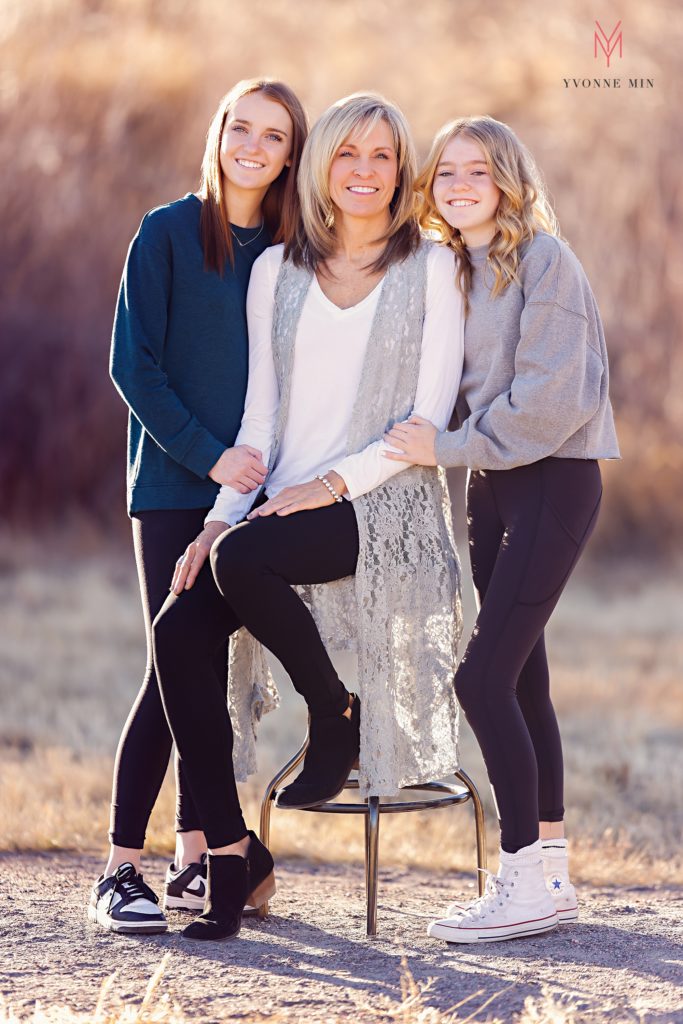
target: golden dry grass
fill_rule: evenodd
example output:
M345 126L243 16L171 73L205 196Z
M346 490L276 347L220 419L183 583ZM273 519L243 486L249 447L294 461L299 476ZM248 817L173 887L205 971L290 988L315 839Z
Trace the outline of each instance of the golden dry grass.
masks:
M132 554L114 549L78 559L62 552L46 562L36 544L7 537L0 545L0 612L4 625L0 659L1 727L0 850L105 850L113 751L143 670L144 648ZM586 570L571 583L552 621L549 638L555 700L563 733L566 763L568 827L573 840L573 869L578 878L598 883L611 881L617 865L621 883L682 882L683 792L672 781L683 776L683 711L678 690L683 663L683 642L677 622L682 590L674 573L647 576L639 565ZM474 858L471 810L458 809L382 819L382 863L426 865L442 870L472 870ZM290 829L291 816L273 812L272 844L276 854L358 862L363 856L362 824L356 818L297 815L297 829ZM249 823L257 826L259 798L266 780L297 746L304 728L303 707L286 679L281 679L283 706L263 722L260 776L242 790ZM172 850L173 783L168 777L150 824L148 850L166 854ZM495 848L496 832L486 777L476 744L463 721L460 760L477 785L487 806L491 855Z

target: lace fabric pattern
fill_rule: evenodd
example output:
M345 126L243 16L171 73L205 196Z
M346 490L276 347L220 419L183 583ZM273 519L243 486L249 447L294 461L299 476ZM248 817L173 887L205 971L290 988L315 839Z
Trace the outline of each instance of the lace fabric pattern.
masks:
M360 549L355 575L335 582L294 588L310 609L327 650L356 650L358 655L358 689L362 701L360 769L361 795L394 796L401 786L441 778L457 769L458 710L452 683L462 626L459 564L452 533L445 474L436 468L411 466L353 502L359 530ZM411 413L417 388L426 295L426 266L430 243L424 241L414 256L389 268L385 276L371 330L346 453L359 451L382 438L388 428ZM228 698L234 733L234 764L238 781L256 771L256 725L264 713L277 706L278 695L261 646L244 628L231 637ZM280 403L269 468L274 467L288 413L294 346L299 318L312 278L311 272L284 261L276 283L273 328L273 352L280 389Z

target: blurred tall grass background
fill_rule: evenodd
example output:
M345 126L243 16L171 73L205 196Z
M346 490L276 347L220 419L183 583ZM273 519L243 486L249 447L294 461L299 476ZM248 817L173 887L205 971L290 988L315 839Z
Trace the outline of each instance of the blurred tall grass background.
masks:
M108 348L114 302L127 246L145 210L196 188L207 124L221 94L239 78L261 74L281 77L298 90L313 120L332 100L358 89L379 89L405 109L423 156L440 124L456 115L486 112L511 124L529 146L545 175L564 233L587 269L603 315L611 360L612 390L624 462L605 466L607 500L585 564L558 611L551 632L555 692L567 743L570 823L586 850L602 849L600 865L586 853L585 876L610 877L613 847L634 878L656 862L658 878L681 877L677 853L683 833L680 785L683 712L677 690L683 656L676 609L682 595L675 573L683 530L683 212L680 60L683 16L676 2L603 1L597 14L604 27L622 20L625 54L608 69L593 56L594 3L578 0L540 7L531 0L373 0L250 0L4 0L0 10L0 437L0 491L4 528L0 535L0 694L2 698L0 815L4 847L90 846L103 840L113 749L143 669L142 629L124 501L125 410L107 376ZM471 844L455 811L448 843L404 830L391 846L398 859L470 864ZM301 709L291 701L266 727L264 775L294 746L303 723ZM168 786L151 829L152 847L169 849L172 794ZM463 729L463 763L485 791L485 778L472 737ZM563 79L618 77L622 89L565 89ZM362 840L335 821L338 855L360 855ZM329 853L328 831L315 833L314 816L303 816L309 823L299 838ZM457 535L463 537L462 480L453 480ZM628 77L654 79L654 89L629 89ZM291 852L297 844L291 834L278 840Z
M653 5L604 0L597 15L608 26L622 19L625 55L608 69L593 53L594 3L578 0L540 7L531 0L374 0L316 0L315 5L289 0L5 0L0 11L0 212L3 240L0 256L0 334L2 338L0 491L3 509L16 521L66 521L83 512L110 529L122 531L124 409L107 379L107 353L115 295L126 250L144 211L196 188L206 126L221 94L239 78L263 73L282 77L299 92L313 119L334 99L356 89L379 89L400 104L410 119L422 155L443 121L469 112L487 112L512 124L537 157L555 201L563 231L586 267L605 321L624 464L607 468L608 487L597 550L667 549L680 538L683 501L683 193L679 170L683 149L678 103L683 19L680 5L662 0ZM654 78L652 90L564 89L563 77L614 77Z

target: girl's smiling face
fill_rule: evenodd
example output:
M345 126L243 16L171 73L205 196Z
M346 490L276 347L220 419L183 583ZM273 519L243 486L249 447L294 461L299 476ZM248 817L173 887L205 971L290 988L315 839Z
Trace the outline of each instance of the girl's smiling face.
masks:
M284 106L259 92L254 92L241 97L235 104L226 119L221 139L220 154L221 169L228 185L238 189L266 189L279 175L285 165L292 163L289 159L293 129L291 117Z
M432 187L434 202L441 217L452 227L459 230L467 246L473 247L489 243L496 232L496 214L502 193L491 177L485 155L478 142L463 133L451 138L444 148L437 166Z

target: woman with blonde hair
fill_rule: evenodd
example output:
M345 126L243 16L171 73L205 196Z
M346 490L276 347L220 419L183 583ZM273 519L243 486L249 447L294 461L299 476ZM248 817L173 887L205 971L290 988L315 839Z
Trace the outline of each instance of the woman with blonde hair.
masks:
M385 431L414 411L445 427L453 407L462 365L462 299L454 285L455 265L451 252L420 239L415 210L415 153L401 111L380 96L359 94L339 101L322 115L306 141L299 176L303 224L289 255L281 245L267 250L254 265L248 296L250 367L245 411L237 442L261 451L269 472L258 500L224 485L202 532L178 563L171 594L155 623L155 662L167 714L209 843L208 902L204 914L183 932L188 938L217 939L236 936L249 891L262 901L274 890L272 857L243 822L233 764L242 775L249 767L253 719L269 696L257 672L250 683L247 671L258 664L257 640L278 657L309 707L310 743L301 775L277 797L283 807L311 807L337 795L359 753L362 792L393 795L402 784L445 775L456 769L456 706L451 684L459 627L459 573L449 525L444 482L436 470L389 463L382 458ZM360 697L350 694L334 668L326 647L358 649ZM212 653L233 633L228 709L211 674ZM188 682L191 678L193 699L188 715Z
M430 935L453 942L491 941L546 931L578 916L575 890L569 879L564 825L562 744L550 695L544 628L595 525L601 498L599 459L620 457L609 398L607 354L597 305L579 261L560 235L532 158L509 127L487 116L452 121L438 133L419 183L423 198L421 221L458 255L458 281L466 303L465 360L457 406L458 429L450 433L418 416L395 426L385 439L401 453L385 453L387 460L407 458L420 465L468 466L468 526L472 572L480 606L476 625L455 678L455 690L484 755L502 831L499 875L489 877L485 895L471 904L453 904L446 918L430 924Z
M147 667L143 683L121 735L114 772L109 857L103 873L93 887L87 916L106 929L120 933L163 932L168 927L155 895L139 874L147 824L168 764L172 741L160 696L152 654L152 622L164 602L177 553L195 537L222 484L249 494L262 483L266 470L259 449L234 444L244 407L247 379L248 350L245 300L253 260L273 241L290 250L300 215L295 175L308 128L302 104L287 85L270 79L252 79L239 82L220 102L208 130L199 191L146 213L129 250L121 284L112 340L111 375L129 410L128 453L128 497L148 648ZM182 766L177 762L176 860L167 871L164 903L168 907L194 909L203 907L206 842ZM212 657L216 684L224 693L228 682L226 645ZM189 691L185 698L189 707L196 698Z

